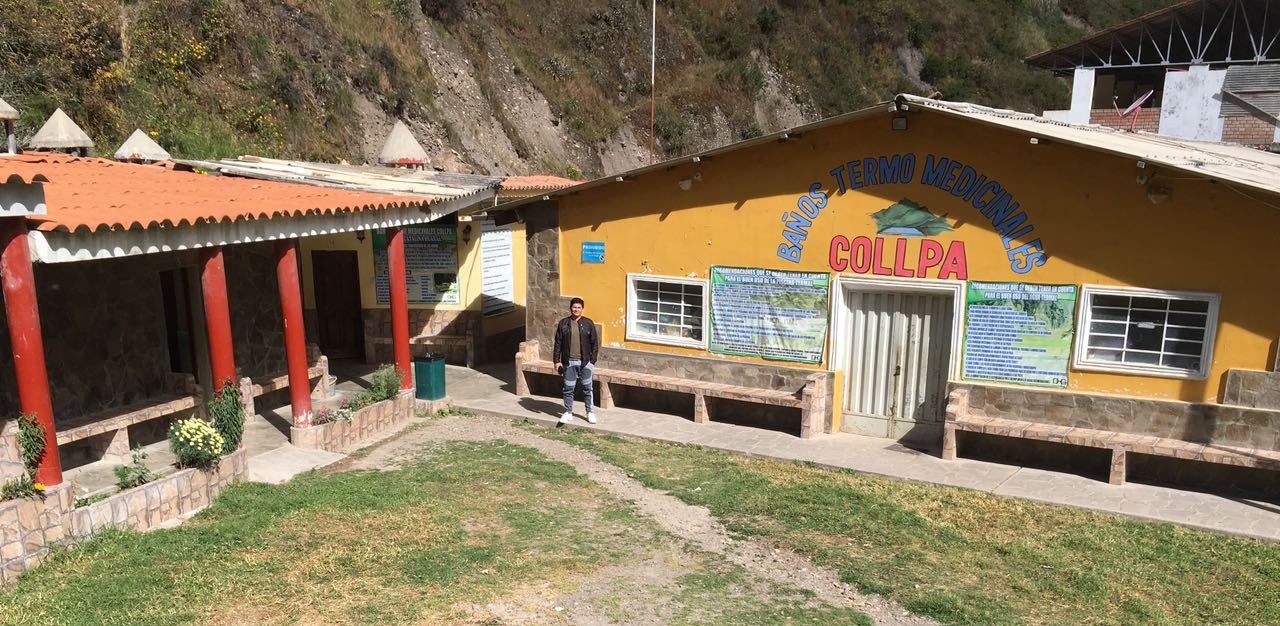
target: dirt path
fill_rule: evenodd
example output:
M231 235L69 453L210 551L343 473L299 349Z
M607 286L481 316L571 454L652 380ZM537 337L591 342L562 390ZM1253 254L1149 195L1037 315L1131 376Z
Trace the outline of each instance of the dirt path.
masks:
M369 450L366 456L343 464L342 469L395 469L421 452L425 444L452 441L486 441L498 439L535 449L548 457L568 464L616 497L634 503L638 510L650 517L666 532L684 539L703 551L717 555L766 580L812 592L816 598L833 606L858 608L881 626L926 626L938 623L922 616L912 615L895 602L877 595L863 594L841 581L833 570L815 565L805 557L754 537L743 540L736 539L703 507L686 504L673 496L646 487L619 468L604 462L590 452L516 428L504 419L484 417L446 418L429 423Z

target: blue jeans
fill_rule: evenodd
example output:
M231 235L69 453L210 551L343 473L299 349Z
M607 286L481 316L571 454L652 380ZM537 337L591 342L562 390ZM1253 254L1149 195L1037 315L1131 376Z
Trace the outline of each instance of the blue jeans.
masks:
M565 409L566 412L572 412L576 385L580 381L584 388L585 400L588 412L594 412L592 375L595 365L590 363L583 365L579 359L571 359L564 367L563 375L564 379L564 388L563 392Z

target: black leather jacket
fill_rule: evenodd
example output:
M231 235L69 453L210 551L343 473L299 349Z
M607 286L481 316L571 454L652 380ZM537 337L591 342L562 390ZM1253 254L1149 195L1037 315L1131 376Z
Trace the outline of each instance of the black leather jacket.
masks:
M599 340L594 323L588 317L580 317L578 320L583 364L595 363L598 356ZM554 339L553 357L555 361L563 365L568 365L571 339L570 335L571 329L572 317L565 317L557 323Z

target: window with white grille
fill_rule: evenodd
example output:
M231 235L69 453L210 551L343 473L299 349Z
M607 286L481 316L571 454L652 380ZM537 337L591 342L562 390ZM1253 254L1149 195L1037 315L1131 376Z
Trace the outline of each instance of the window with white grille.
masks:
M704 332L707 310L705 304L706 282L702 280L640 275L628 275L627 339L632 340L675 345L705 348Z
M1219 298L1217 294L1083 286L1075 359L1077 369L1136 373L1185 378L1206 378L1210 362L1217 321Z

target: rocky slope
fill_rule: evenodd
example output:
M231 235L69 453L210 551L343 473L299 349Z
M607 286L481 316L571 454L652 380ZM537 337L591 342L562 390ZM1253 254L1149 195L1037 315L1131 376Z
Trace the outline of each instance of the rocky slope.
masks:
M537 172L586 177L620 171L649 161L649 2L629 0L0 0L0 95L23 111L19 134L29 136L56 106L64 108L97 140L97 151L109 154L136 126L146 129L177 156L212 157L249 153L318 160L372 160L393 120L405 118L439 168L497 174ZM655 141L659 158L688 153L861 107L905 91L1032 111L1066 105L1067 85L1023 66L1023 56L1164 4L1155 0L864 0L857 2L789 0L671 0L659 2Z

